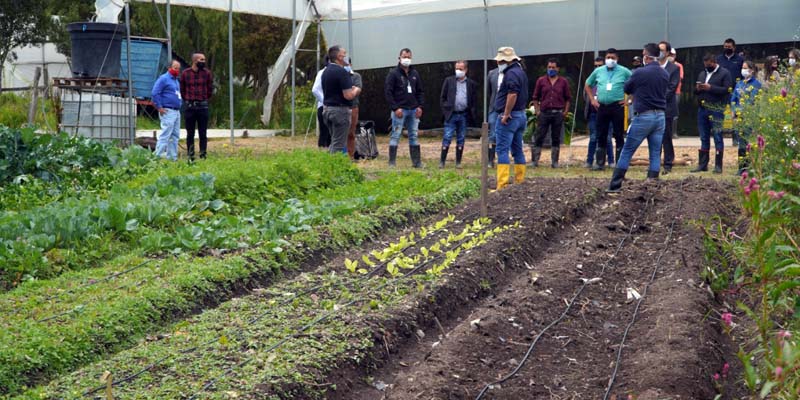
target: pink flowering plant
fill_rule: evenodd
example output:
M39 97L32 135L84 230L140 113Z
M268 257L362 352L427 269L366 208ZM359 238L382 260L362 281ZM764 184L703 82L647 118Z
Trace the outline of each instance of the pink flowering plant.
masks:
M707 269L704 275L714 290L722 294L735 292L740 300L735 312L720 312L720 329L733 336L753 338L754 342L741 343L739 358L744 368L744 382L750 390L761 398L796 398L800 392L800 352L792 332L800 332L800 189L800 73L795 77L762 89L751 104L744 104L734 125L748 140L747 169L738 180L739 202L746 220L746 230L726 230L720 220L707 229ZM722 381L722 371L711 377L716 384ZM752 329L753 333L742 330Z

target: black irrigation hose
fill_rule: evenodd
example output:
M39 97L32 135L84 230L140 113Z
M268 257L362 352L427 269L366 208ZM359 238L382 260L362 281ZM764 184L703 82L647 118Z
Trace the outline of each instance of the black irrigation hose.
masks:
M173 356L174 355L167 355L157 360L136 372L125 377L117 381L112 381L112 386L117 386L132 381L144 373L152 369ZM327 315L324 319L317 320L301 328L295 333L286 337L267 349L267 352L272 351L316 324L325 320L331 315ZM315 292L325 286L321 284L305 290L290 298L278 303L278 307L287 305L301 296ZM208 346L219 341L218 337L203 343L180 351L176 354L188 354L202 347ZM364 282L370 277L372 272L381 271L389 261L385 261L367 274L352 283L353 284ZM415 273L425 266L445 255L444 254L435 257L416 267L407 274L399 279L403 279L407 276ZM252 324L260 320L274 311L274 308L270 308L267 312L263 313L248 321L248 324ZM89 390L83 393L84 397L106 389L107 385L102 385ZM228 368L221 377L226 375L235 369L245 365L248 361ZM201 391L205 391L209 387L217 380L215 379L205 385ZM342 307L348 306L358 301L363 301L363 299L359 299L346 304ZM465 242L468 238L464 238L458 244L459 246ZM383 285L379 286L378 289L385 287L388 282ZM493 224L490 224L487 229L492 228ZM466 221L467 217L460 220ZM441 229L442 233L447 230Z
M544 334L548 330L562 321L571 309L577 299L589 284L589 280L586 280L576 292L559 317L548 324L534 339L521 361L513 371L504 377L500 379L485 385L479 394L477 395L476 400L480 400L492 386L503 383L512 378L518 373L529 358L536 345ZM655 190L648 200L640 213L631 224L629 231L620 241L614 253L603 265L598 277L602 276L611 261L615 260L627 239L631 237L639 219L644 216L649 206L654 200L657 190Z
M297 337L310 328L326 320L343 309L352 305L367 300L363 297L361 298L352 300L344 304L337 310L330 311L300 328L294 333L285 337L272 345L262 352L262 356L266 353L273 351L290 340ZM205 391L212 387L218 380L226 376L234 370L243 367L252 361L252 357L228 368L219 376L204 384L202 388L191 396L188 400L192 400L197 399L200 393ZM382 284L373 289L373 291L379 291L393 282L404 280L414 275L425 267L438 259L445 257L445 253L443 253L426 261L395 280L388 280ZM455 248L459 247L469 239L464 237ZM493 229L491 224L487 227L486 231Z
M653 271L648 282L645 287L641 296L638 300L632 317L623 334L617 353L614 369L608 383L607 389L602 400L608 400L612 390L618 371L621 360L623 348L628 335L629 331L636 321L640 307L647 295L648 289L653 282L659 270L660 262L663 256L668 248L674 232L675 223L679 215L676 215L671 222L668 235L664 243L665 245L655 262ZM678 208L678 214L681 212L683 204L683 189L686 177L681 182L679 193L681 195Z

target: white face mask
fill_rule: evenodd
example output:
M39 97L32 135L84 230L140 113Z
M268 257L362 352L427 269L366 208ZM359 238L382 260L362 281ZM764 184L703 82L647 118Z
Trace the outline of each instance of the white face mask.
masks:
M617 61L613 59L606 59L605 61L605 65L609 68L613 68L617 65Z
M400 63L405 67L409 67L412 63L412 59L410 58L401 58Z
M795 58L789 58L788 61L789 65L793 67L794 66L796 65L797 61Z
M505 71L505 70L508 66L508 64L500 64L499 63L498 68L501 73Z
M466 72L462 70L455 70L455 74L458 79L464 78L466 74Z
M743 69L741 70L741 74L744 78L748 78L751 74L750 70L748 69Z

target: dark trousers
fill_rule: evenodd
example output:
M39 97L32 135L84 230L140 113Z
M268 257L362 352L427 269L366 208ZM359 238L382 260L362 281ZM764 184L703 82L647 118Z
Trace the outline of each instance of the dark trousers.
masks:
M327 126L324 121L323 115L323 111L324 107L318 107L317 110L317 121L319 129L318 147L323 148L328 148L331 144L331 137L330 132Z
M551 135L551 143L552 147L560 147L560 140L562 128L564 120L562 110L544 110L539 115L537 119L538 128L534 143L534 147L542 147L549 128Z
M197 129L199 138L200 158L206 158L207 146L207 129L209 118L209 110L206 106L201 108L187 108L184 113L185 125L187 132L187 138L186 140L188 156L190 160L194 159L195 152L194 143L194 137L195 129Z
M673 117L669 117L665 119L665 127L663 136L662 145L664 155L664 159L663 164L665 168L670 169L672 168L675 158L673 142Z
M624 121L625 117L624 112L624 107L618 103L614 103L607 105L601 104L598 110L597 117L597 132L608 132L609 126L613 126L613 135L618 152L624 147ZM597 147L605 149L606 147L606 141L598 140Z

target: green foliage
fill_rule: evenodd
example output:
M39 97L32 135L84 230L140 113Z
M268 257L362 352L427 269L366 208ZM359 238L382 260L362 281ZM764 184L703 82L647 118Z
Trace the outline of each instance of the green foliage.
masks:
M21 127L27 123L27 118L31 99L27 96L23 96L12 93L0 93L0 125L11 127ZM40 98L36 111L34 125L42 127L55 127L57 123L57 118L53 101Z
M740 303L739 308L747 319L751 319L757 331L755 349L748 351L743 348L738 354L745 367L745 382L752 392L763 398L794 398L800 389L799 363L800 349L791 332L797 332L800 327L800 250L796 238L800 236L800 148L797 139L800 128L800 115L798 111L800 96L800 72L762 89L752 103L744 106L735 125L752 144L746 158L750 166L739 182L740 203L749 221L748 232L740 234L714 226L712 233L718 256L712 256L718 265L707 272L717 279L712 280L716 289L747 288L758 301L751 304Z

